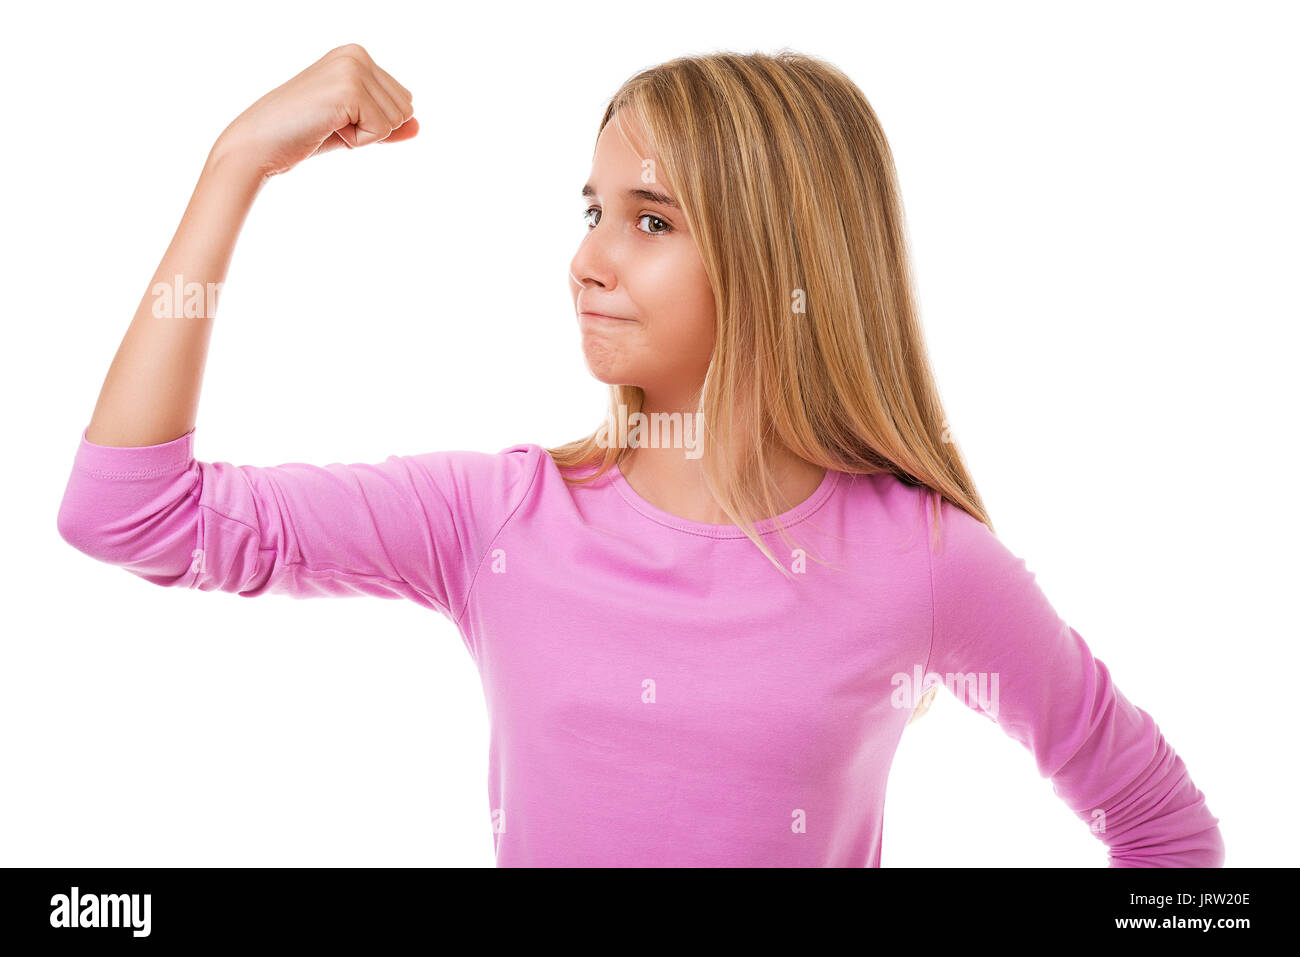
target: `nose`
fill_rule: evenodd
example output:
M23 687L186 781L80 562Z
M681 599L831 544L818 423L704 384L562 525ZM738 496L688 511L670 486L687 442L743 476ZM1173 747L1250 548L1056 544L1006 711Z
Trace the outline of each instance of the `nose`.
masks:
M613 288L616 282L614 273L607 250L602 240L600 226L589 229L584 237L570 263L569 270L569 278L574 295L589 286L598 286L605 289Z

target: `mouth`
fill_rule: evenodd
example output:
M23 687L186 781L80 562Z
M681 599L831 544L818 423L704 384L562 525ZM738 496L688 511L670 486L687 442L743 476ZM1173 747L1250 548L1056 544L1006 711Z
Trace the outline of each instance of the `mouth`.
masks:
M634 321L627 318L607 315L593 312L584 311L579 313L579 319L587 319L620 322L627 322Z

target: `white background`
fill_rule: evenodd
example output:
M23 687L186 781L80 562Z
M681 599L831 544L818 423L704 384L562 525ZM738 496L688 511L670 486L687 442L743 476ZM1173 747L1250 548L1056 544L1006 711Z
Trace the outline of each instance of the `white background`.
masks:
M237 596L161 588L80 554L59 538L55 520L75 451L114 352L177 224L212 141L239 111L337 45L356 41L414 94L419 137L315 158L266 186L244 228L220 303L196 434L196 457L242 464L377 462L392 454L559 443L589 433L603 417L606 389L584 369L566 273L584 229L580 199L604 102L636 70L685 53L790 48L827 58L857 81L881 118L899 169L928 343L951 423L1000 534L1134 702L1154 715L1221 822L1229 866L1295 864L1295 569L1296 139L1295 5L1256 3L435 4L316 3L6 5L3 266L6 539L0 679L0 866L492 865L486 718L479 677L454 625L408 601ZM1105 865L1105 848L1057 799L1025 750L943 691L930 713L906 731L889 780L884 866Z

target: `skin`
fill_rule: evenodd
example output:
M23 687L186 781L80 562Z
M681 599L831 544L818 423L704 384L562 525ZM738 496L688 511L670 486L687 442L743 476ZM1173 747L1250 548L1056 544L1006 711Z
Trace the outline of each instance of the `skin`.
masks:
M655 153L642 145L649 141L633 119L616 115L599 136L583 206L589 231L570 264L570 289L581 333L582 350L589 371L602 383L640 386L645 391L644 413L675 412L693 416L715 343L716 313L712 289L697 246L677 205L630 194L630 190L652 190L674 200L665 184L643 180L643 170L660 168ZM671 514L694 521L724 525L732 523L713 498L703 480L702 459L686 457L683 449L644 446L629 451L620 468L629 484L644 500ZM825 471L781 449L774 455L781 512L788 510L810 497L824 479ZM585 312L604 313L622 321L585 316Z

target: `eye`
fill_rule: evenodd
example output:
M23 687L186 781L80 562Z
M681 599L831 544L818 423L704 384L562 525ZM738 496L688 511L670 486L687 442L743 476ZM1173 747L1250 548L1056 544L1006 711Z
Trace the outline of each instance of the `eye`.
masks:
M637 218L638 222L645 219L649 219L659 224L663 228L642 230L649 235L660 235L672 231L673 227L661 218L651 214L643 214ZM583 211L582 217L589 229L594 227L599 221L601 211L599 207L592 206ZM594 213L597 222L590 221Z
M672 227L668 225L665 221L651 214L643 214L638 218L638 222L643 219L650 219L661 224L665 228L656 230L647 230L651 235L655 235L671 231Z

